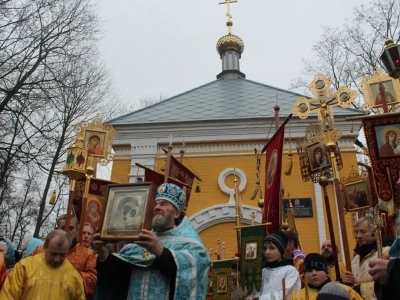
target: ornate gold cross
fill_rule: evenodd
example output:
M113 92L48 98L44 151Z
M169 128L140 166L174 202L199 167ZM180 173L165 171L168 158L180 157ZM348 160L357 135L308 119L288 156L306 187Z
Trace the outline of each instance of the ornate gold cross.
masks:
M226 15L228 18L227 23L228 29L229 34L231 34L231 28L233 24L232 19L232 15L230 13L230 5L231 3L235 3L238 1L236 0L226 0L223 2L219 2L219 4L226 4L227 6L227 11Z
M334 116L332 107L336 106L340 106L343 108L348 108L355 99L357 95L356 91L351 90L347 87L340 87L336 92L331 93L329 89L332 83L330 79L322 75L317 75L307 88L313 92L314 96L311 100L305 97L300 97L292 109L292 113L296 114L302 119L308 118L309 114L314 111L318 112L319 123L322 132L331 132L329 133L330 139L337 141L341 136L341 131L335 127ZM327 134L322 133L319 140L323 141Z

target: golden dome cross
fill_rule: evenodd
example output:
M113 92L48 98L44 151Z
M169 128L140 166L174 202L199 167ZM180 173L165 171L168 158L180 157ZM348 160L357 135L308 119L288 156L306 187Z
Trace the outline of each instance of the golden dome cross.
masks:
M226 4L227 6L227 11L226 15L228 18L226 25L228 26L228 33L231 34L231 28L233 24L232 19L232 15L230 13L230 5L231 3L235 3L238 1L236 0L226 0L223 2L219 2L219 4Z

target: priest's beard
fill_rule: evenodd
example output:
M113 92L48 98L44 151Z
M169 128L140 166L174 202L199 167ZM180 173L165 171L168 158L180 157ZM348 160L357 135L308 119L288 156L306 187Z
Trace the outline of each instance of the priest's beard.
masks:
M152 229L157 232L162 232L166 231L170 229L174 226L174 212L172 212L163 216L161 215L156 215L153 217L152 224Z
M334 263L333 256L334 255L331 255L327 256L323 255L324 258L326 263L329 264L329 265Z

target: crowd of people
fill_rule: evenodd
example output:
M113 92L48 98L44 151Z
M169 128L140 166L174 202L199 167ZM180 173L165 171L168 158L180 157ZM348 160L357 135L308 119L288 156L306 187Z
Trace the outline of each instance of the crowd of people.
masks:
M186 201L184 191L176 185L167 183L158 187L152 221L152 230L143 229L135 241L127 244L118 252L111 251L106 243L88 222L84 224L83 233L79 243L77 239L79 228L79 221L73 216L68 229L66 226L66 214L58 217L56 229L51 231L44 240L32 238L25 241L21 252L16 251L9 240L0 238L0 299L12 300L27 299L90 299L98 300L113 299L175 299L206 299L209 270L211 263L209 254L199 236L184 213ZM230 291L232 300L277 300L284 299L297 300L334 299L369 300L380 299L385 300L400 299L400 235L392 246L383 248L383 258L378 258L378 246L372 218L367 216L359 219L355 225L355 233L357 244L351 264L348 268L334 258L332 244L329 240L323 242L319 253L310 253L306 254L301 251L298 235L290 231L276 231L269 234L263 240L264 261L260 269L262 280L261 289L248 293L246 286L241 286L240 271L240 262L234 260L232 265ZM338 264L340 277L335 273L335 264Z
M335 261L331 240L324 241L321 246L320 253L310 253L306 255L299 248L299 239L296 233L289 231L280 231L274 232L265 237L263 246L265 262L262 269L262 286L260 291L252 295L242 294L232 294L231 300L275 300L284 299L299 300L332 299L371 300L379 299L381 300L400 299L400 235L391 247L383 247L382 251L384 258L378 258L378 245L372 217L366 216L358 220L355 225L355 235L357 242L349 272L344 263ZM336 276L335 267L337 262L340 276ZM400 224L400 215L398 217L398 224ZM241 275L235 274L234 279ZM285 284L281 284L284 278Z

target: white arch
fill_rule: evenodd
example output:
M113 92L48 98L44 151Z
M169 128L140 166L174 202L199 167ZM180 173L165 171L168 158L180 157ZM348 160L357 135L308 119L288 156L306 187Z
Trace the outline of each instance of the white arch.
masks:
M235 205L230 203L226 204L222 204L211 206L200 211L189 217L191 223L198 233L212 226L223 223L230 222L236 222L236 212ZM250 225L252 220L251 217L251 212L254 211L256 212L255 220L255 224L261 224L262 218L262 213L260 208L254 206L246 205L242 205L243 211L242 223Z

